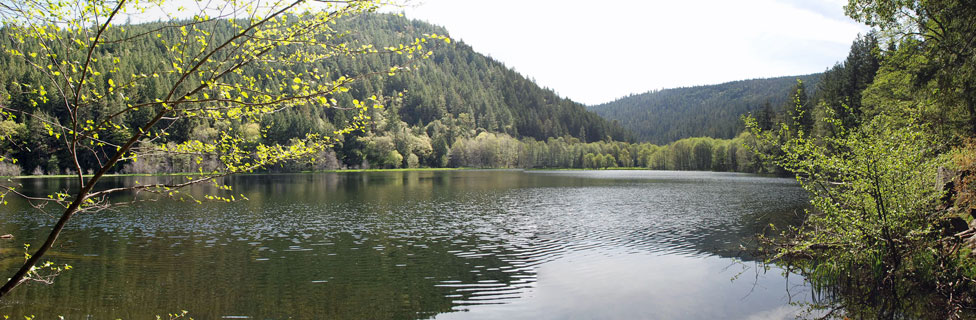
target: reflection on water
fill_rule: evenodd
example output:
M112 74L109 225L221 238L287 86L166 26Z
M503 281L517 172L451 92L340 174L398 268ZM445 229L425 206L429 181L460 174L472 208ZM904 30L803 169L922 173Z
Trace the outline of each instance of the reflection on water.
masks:
M0 306L0 314L23 314L139 318L186 309L197 319L245 317L264 318L649 318L792 318L797 309L789 303L808 300L811 292L799 276L784 277L777 268L767 271L747 255L755 234L771 223L789 223L805 203L803 191L790 180L736 174L632 171L462 171L450 172L331 173L325 174L240 176L227 181L251 200L229 204L150 203L75 219L50 259L76 266L53 285L22 287ZM0 211L0 233L14 233L18 243L41 240L52 218L14 203ZM24 189L37 193L66 188L70 180L27 180ZM9 274L18 262L18 250L0 246L0 269ZM165 178L114 178L107 185Z

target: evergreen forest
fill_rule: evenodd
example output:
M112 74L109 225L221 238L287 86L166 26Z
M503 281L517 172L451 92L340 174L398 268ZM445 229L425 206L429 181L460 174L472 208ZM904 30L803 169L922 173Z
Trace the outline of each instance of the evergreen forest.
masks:
M583 105L557 95L551 90L542 88L499 62L475 52L462 42L435 47L430 58L375 54L358 57L324 60L311 67L323 76L357 74L380 75L355 79L349 91L334 96L337 105L351 105L353 100L366 100L371 96L384 96L386 108L370 110L373 120L369 128L342 135L332 149L321 153L313 162L284 164L264 170L281 171L352 168L444 167L448 165L451 147L459 140L474 139L483 132L528 141L543 141L554 138L570 141L630 141L631 137L625 129L586 110ZM59 105L58 93L38 85L41 75L21 58L6 52L0 55L0 84L0 102L14 117L6 117L0 126L5 139L0 147L4 157L15 159L15 163L3 162L2 175L67 174L74 167L66 150L60 149L45 123L70 116ZM165 138L153 140L146 148L178 145L187 141L211 139L228 130L242 132L252 140L271 143L284 143L311 133L329 134L355 116L355 111L311 105L284 110L263 116L258 124L231 120L192 119L168 121L155 130ZM147 102L163 93L176 75L152 72L159 61L164 60L165 49L148 40L124 52L116 52L112 45L100 46L101 54L115 59L120 72L154 77L148 85L120 87L121 94L110 97L91 112L92 119L106 117L124 106ZM443 28L391 14L369 14L342 20L337 28L346 32L337 41L349 46L369 44L378 48L411 41L429 34L448 34ZM197 164L193 157L168 155L127 162L115 169L119 173L194 172ZM149 23L112 28L107 33L138 33L153 30L157 25ZM146 121L152 110L146 109L124 116L120 121L131 127ZM166 44L180 42L180 30L164 29L160 36ZM509 162L471 162L454 160L458 166L508 166ZM99 158L92 156L81 160L80 167L87 172L98 167ZM387 74L387 66L394 64L410 65L410 70ZM120 144L121 133L103 138L109 143ZM218 159L205 157L201 162L216 168ZM257 84L262 88L275 88L278 84L266 81ZM262 70L250 67L244 75L260 75ZM232 26L226 22L218 31L233 32ZM105 89L117 85L109 80L102 83ZM11 45L10 34L4 34L5 45ZM15 117L28 113L41 115L37 117Z

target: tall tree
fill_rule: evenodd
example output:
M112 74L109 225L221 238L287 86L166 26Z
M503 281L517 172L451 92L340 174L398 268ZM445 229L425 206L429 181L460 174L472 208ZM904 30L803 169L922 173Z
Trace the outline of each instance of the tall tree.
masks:
M847 129L855 127L859 124L863 111L861 94L868 86L872 84L881 64L880 50L878 36L874 31L863 36L859 36L853 43L848 56L843 62L826 71L818 85L818 89L815 95L815 100L823 103L833 111Z
M791 119L790 124L795 131L800 131L809 134L814 124L814 119L812 109L813 106L810 102L806 92L806 88L803 82L798 79L791 95L792 101L785 106Z
M772 128L775 115L775 112L770 102L766 100L763 104L762 108L757 111L755 117L757 120L758 126L763 130L768 130Z

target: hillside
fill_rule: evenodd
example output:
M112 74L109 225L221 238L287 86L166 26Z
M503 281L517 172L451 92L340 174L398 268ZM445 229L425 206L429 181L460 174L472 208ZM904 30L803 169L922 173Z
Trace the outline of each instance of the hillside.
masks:
M379 81L372 81L367 85L386 92L406 90L409 94L399 113L402 120L411 125L424 125L445 117L457 117L465 113L471 115L476 126L487 131L505 133L517 137L529 137L541 140L552 137L572 136L589 141L599 140L610 137L616 140L627 140L626 132L587 110L584 105L558 96L551 90L542 88L527 78L493 59L475 51L461 40L454 44L437 48L431 59L421 62L418 71ZM383 44L403 42L430 33L449 34L449 30L420 21L411 20L393 15L374 15L352 21L346 26L351 30L357 30L363 42ZM374 64L387 65L382 61L372 60L358 66L374 71Z
M637 140L660 144L666 144L683 138L703 136L728 139L733 137L745 129L739 116L759 109L767 102L775 108L782 108L788 101L792 89L798 79L802 80L809 90L815 90L822 74L736 81L721 84L679 88L654 91L629 96L607 103L589 107L590 110L611 121L618 121L623 127L632 131Z
M389 96L386 109L375 111L375 122L370 132L346 136L335 148L334 157L342 167L355 167L368 163L395 167L413 165L436 167L445 165L451 145L458 139L471 138L482 132L501 133L517 138L545 139L571 136L585 141L630 140L625 130L587 110L584 105L558 96L497 61L478 53L461 41L438 46L430 59L415 61L414 70L386 76L390 64L412 64L407 56L376 54L353 59L342 57L317 61L311 66L325 74L359 75L366 74L380 75L355 80L350 92L335 96L341 105L351 105L353 99L364 100L373 95ZM56 145L41 122L22 117L8 120L13 143L4 145L0 155L16 158L24 173L59 173L73 166L66 151L45 146ZM349 34L339 40L352 46L371 44L378 48L410 42L427 34L450 34L444 28L390 14L374 14L343 20L335 27ZM352 117L352 112L315 106L307 106L274 113L261 119L262 140L283 143L309 133L328 134ZM26 98L43 77L21 59L0 52L0 96L9 110L39 111L53 117L68 117L53 90L35 106ZM123 48L112 45L101 46L96 55L104 57L121 57L116 66L127 74L153 74L163 64L169 64L164 47L153 43L154 39L144 39L134 45ZM166 131L154 144L176 143L211 136L225 129L244 130L238 123L219 123L196 120L176 120L162 123ZM150 85L130 88L124 94L134 103L150 101L168 91L176 75L159 73ZM123 102L116 97L108 97L108 103L92 107L92 117L113 113ZM120 118L130 128L137 128L151 110L142 110ZM159 37L167 43L179 43L179 30L163 29ZM151 23L123 26L132 34L153 30L156 26ZM217 38L230 36L234 29L225 22L213 32ZM83 159L82 168L98 168L97 159ZM153 167L134 171L180 171L174 167ZM396 146L403 159L390 158L390 145ZM244 75L262 75L263 70L252 68L244 70ZM119 29L113 28L105 32L110 36L117 36ZM272 89L279 84L266 81L261 84Z

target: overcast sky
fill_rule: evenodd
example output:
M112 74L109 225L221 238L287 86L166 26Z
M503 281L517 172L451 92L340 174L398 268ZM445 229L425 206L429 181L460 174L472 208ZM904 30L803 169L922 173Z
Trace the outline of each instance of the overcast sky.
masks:
M447 28L453 38L463 41L479 52L499 60L545 87L551 88L561 95L586 104L600 104L629 94L658 89L718 83L744 79L806 74L823 71L846 57L851 43L859 33L865 33L868 29L843 15L844 0L755 0L741 1L719 0L615 0L593 1L565 0L421 0L404 9L407 18L424 20Z

